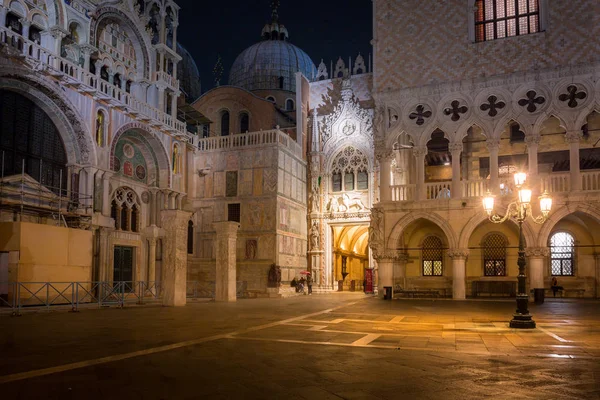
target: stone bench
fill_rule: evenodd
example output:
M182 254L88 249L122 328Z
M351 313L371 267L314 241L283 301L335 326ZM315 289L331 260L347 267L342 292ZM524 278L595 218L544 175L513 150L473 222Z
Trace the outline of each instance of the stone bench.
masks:
M575 297L582 298L584 297L585 289L576 289L566 288L568 289L562 288L564 289L557 289L556 292L561 298L566 297ZM552 295L552 297L556 297L552 288L545 288L545 293L547 297L551 297L549 296ZM577 296L570 296L568 295L572 293L576 295ZM564 295L567 294L567 296Z
M472 289L472 297L476 298L486 293L489 297L493 296L510 297L516 297L517 282L513 281L473 281L471 289Z

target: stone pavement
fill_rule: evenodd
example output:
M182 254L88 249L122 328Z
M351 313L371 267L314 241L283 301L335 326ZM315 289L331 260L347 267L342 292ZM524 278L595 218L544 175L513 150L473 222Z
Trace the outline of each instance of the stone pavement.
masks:
M514 330L507 327L515 305L514 301L381 300L354 294L331 294L279 299L242 300L235 303L194 303L183 308L137 307L123 309L89 310L74 314L65 312L28 314L21 317L0 316L0 399L103 399L111 397L138 399L481 399L487 398L560 399L600 399L600 302L558 300L530 306L538 328L534 330Z

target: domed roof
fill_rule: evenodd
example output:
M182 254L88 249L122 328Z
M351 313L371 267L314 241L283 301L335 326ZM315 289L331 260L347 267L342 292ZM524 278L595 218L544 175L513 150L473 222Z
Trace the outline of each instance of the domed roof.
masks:
M179 43L177 45L177 52L183 59L178 63L177 68L178 79L180 83L180 89L182 90L187 102L191 103L201 96L201 86L199 70L196 63L190 53Z
M277 10L278 2L274 2L272 21L264 26L262 33L263 41L255 44L243 51L236 59L230 71L229 80L230 85L242 87L250 91L259 90L277 90L296 91L296 82L295 73L300 72L311 80L316 75L316 67L308 55L298 47L288 42L288 31L283 25L279 24Z

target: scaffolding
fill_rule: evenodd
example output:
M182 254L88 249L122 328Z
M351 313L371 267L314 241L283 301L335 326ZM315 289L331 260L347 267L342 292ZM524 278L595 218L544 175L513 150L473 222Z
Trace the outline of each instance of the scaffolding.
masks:
M55 221L57 226L63 226L68 228L87 229L91 226L93 203L93 196L84 194L74 190L69 190L61 170L59 180L59 187L46 186L36 180L25 172L25 160L23 160L20 174L4 176L4 152L2 152L2 165L0 179L0 214L10 212L13 216L13 221L23 221L24 216L31 220L37 218L39 223L44 218ZM40 161L40 176L42 176L43 166Z

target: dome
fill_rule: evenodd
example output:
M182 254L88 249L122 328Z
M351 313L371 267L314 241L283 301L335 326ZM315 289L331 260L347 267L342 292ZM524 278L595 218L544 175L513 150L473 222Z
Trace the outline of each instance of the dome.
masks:
M300 49L287 41L289 36L288 32L284 25L280 24L277 9L279 5L279 1L274 1L273 6L271 22L265 25L261 34L263 41L251 46L242 52L235 60L229 74L229 85L241 87L249 91L260 90L282 90L296 92L296 73L300 72L311 80L316 74L316 67L308 55Z
M308 55L299 48L284 40L265 40L251 46L242 52L234 62L229 75L229 84L244 88L250 91L257 90L279 90L296 91L296 83L295 72L302 72L308 79L312 79L316 73L316 67Z
M188 103L191 103L201 96L201 90L200 75L196 63L191 55L179 42L177 45L177 53L183 58L177 65L178 70L177 74L181 89Z

